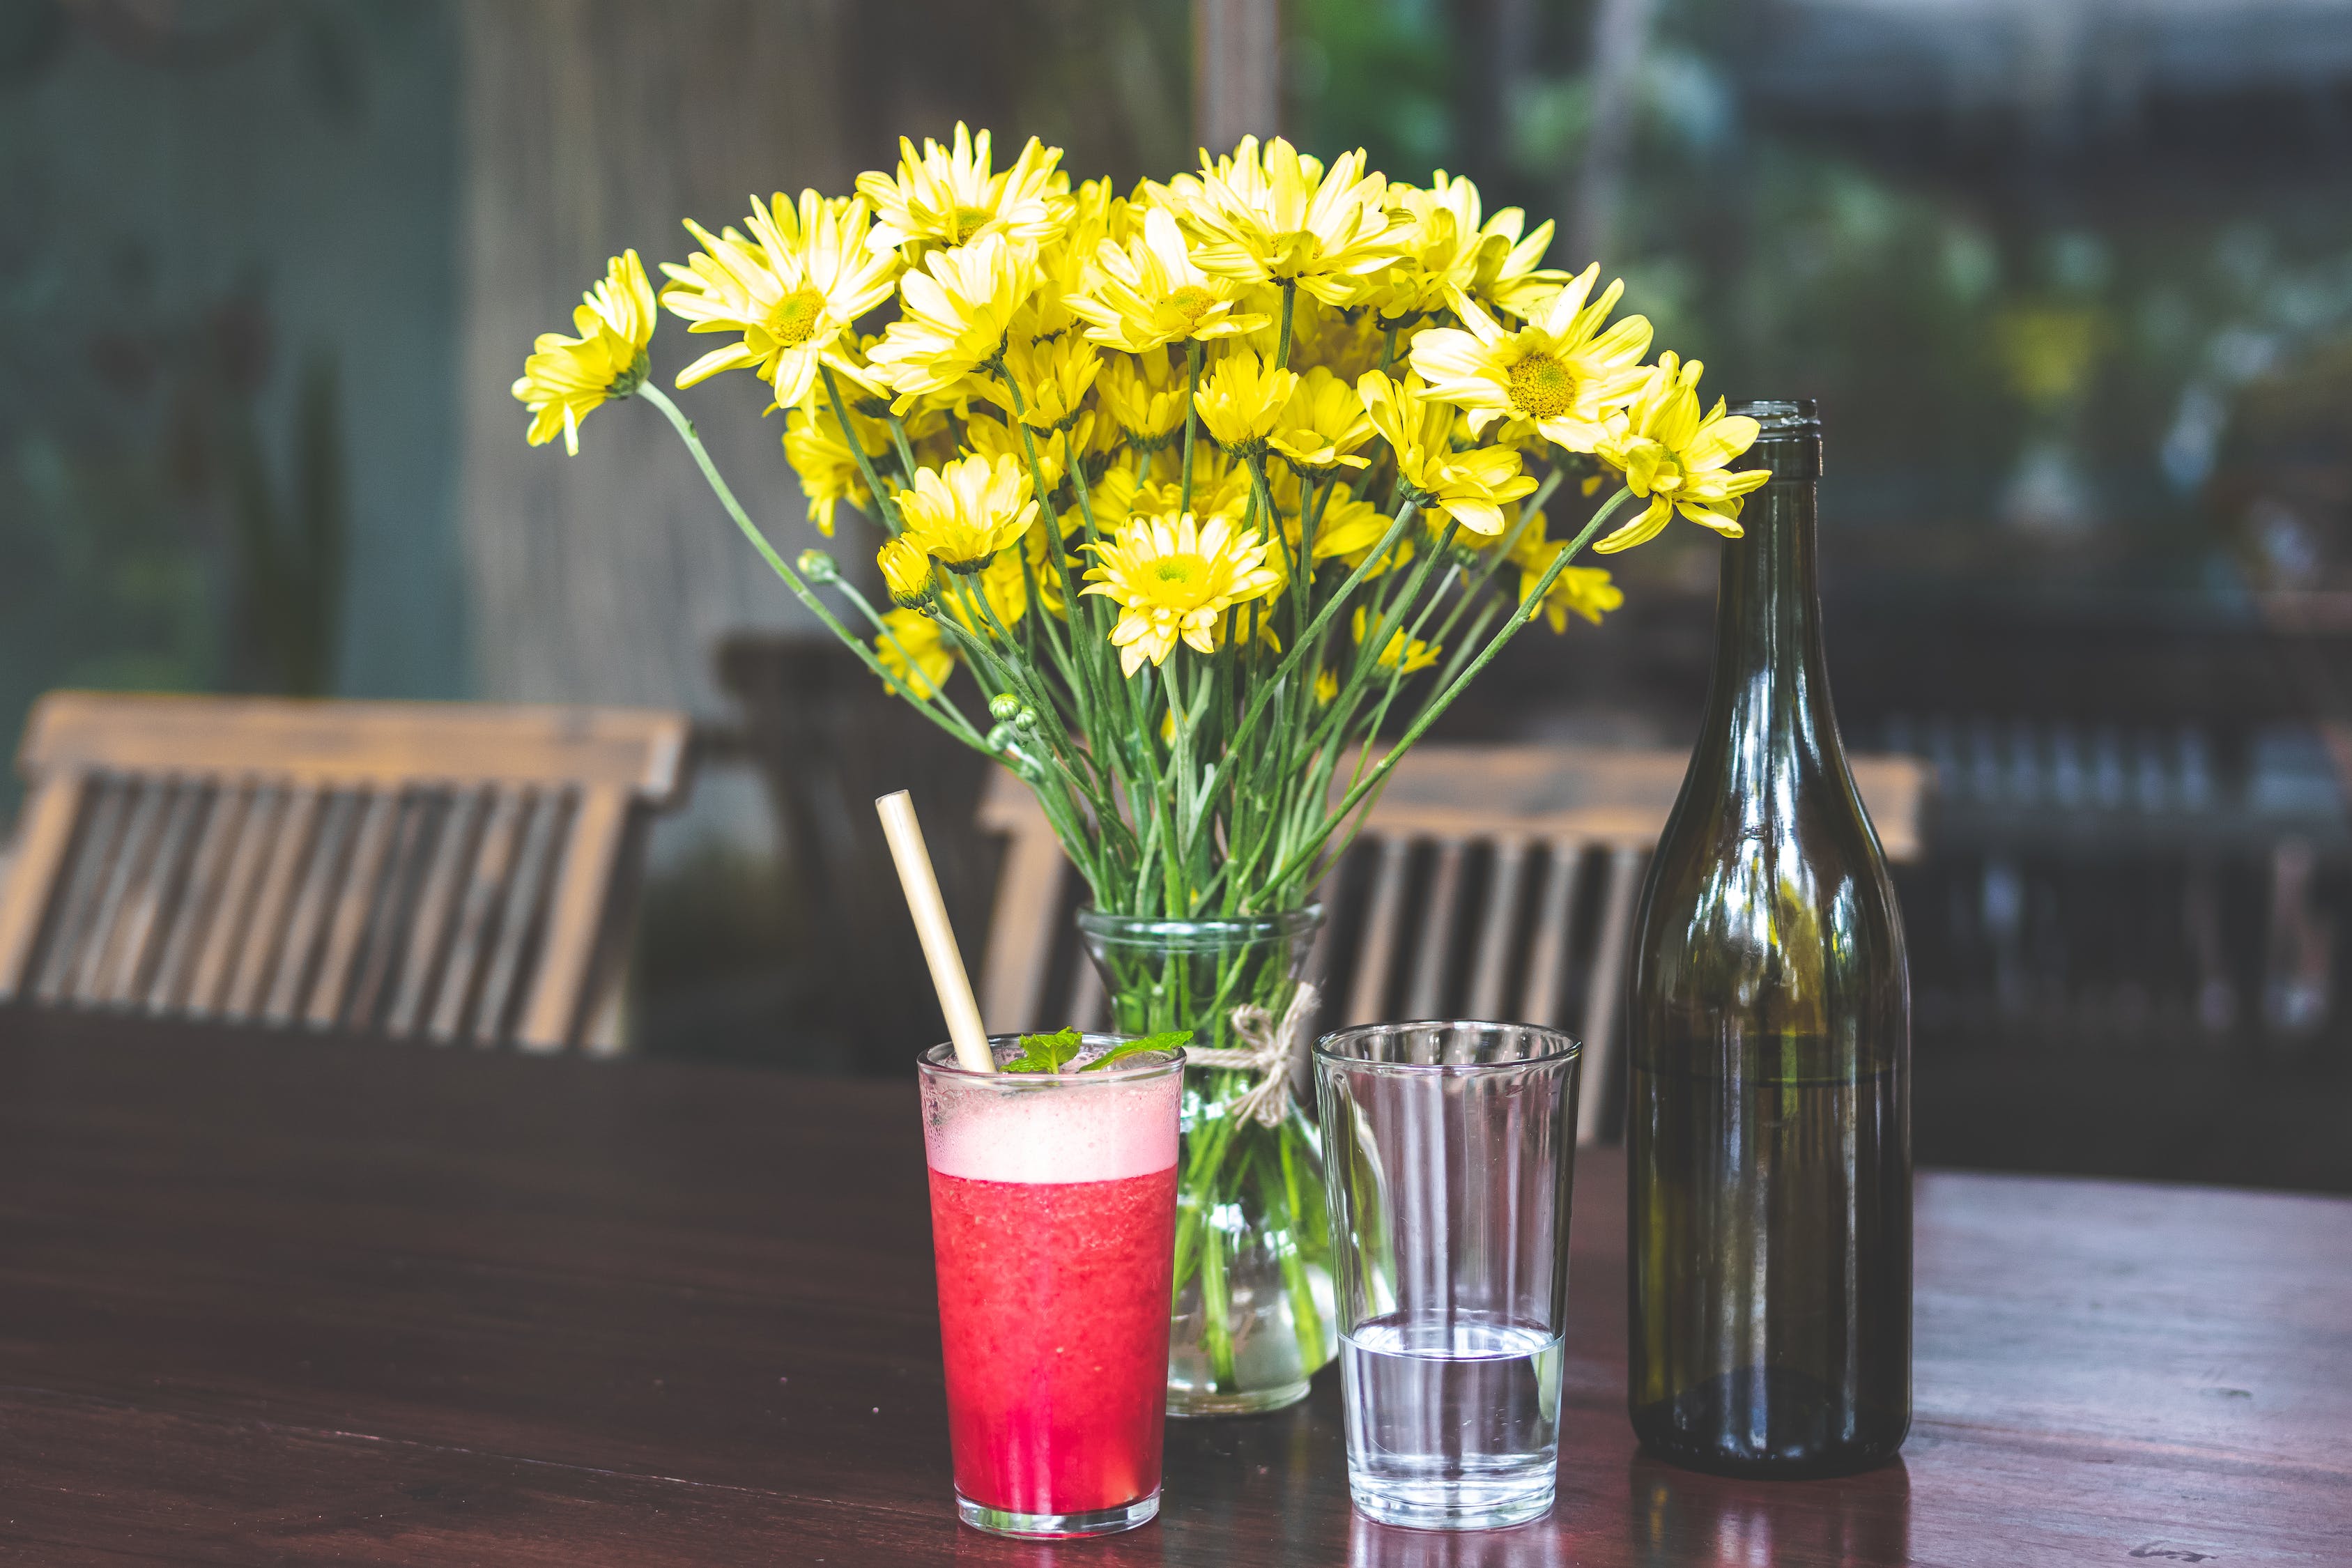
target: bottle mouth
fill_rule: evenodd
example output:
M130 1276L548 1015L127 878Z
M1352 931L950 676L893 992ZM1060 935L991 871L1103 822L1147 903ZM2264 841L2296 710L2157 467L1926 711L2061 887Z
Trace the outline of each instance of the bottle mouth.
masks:
M1744 466L1769 468L1777 480L1811 481L1822 477L1822 430L1817 401L1807 399L1750 401L1733 406L1728 412L1757 420L1759 433Z
M1817 400L1808 398L1790 400L1757 400L1733 405L1727 413L1755 419L1759 426L1759 441L1798 437L1820 437L1821 429Z

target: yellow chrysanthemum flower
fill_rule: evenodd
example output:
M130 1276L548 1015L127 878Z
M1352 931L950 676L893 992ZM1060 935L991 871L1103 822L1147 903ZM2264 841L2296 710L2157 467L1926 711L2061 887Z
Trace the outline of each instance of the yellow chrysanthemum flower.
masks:
M562 430L569 455L578 455L578 422L604 401L632 395L649 372L647 350L656 320L653 292L638 254L633 249L609 261L606 277L586 292L573 312L577 339L549 332L539 336L511 392L533 415L527 437L530 446L543 445Z
M913 490L899 489L894 497L908 540L953 572L971 574L983 567L1003 548L1020 538L1038 511L1027 471L1009 453L994 458L975 455L934 469L918 470Z
M1440 169L1428 190L1391 184L1387 194L1388 206L1402 226L1392 237L1402 255L1380 279L1372 299L1384 321L1429 316L1444 310L1460 310L1462 300L1475 299L1516 315L1525 315L1530 303L1550 294L1570 279L1567 271L1538 267L1553 234L1549 220L1523 239L1524 212L1507 207L1482 223L1480 195L1468 177L1450 178Z
M1239 520L1247 508L1252 489L1251 475L1244 465L1225 458L1212 443L1202 442L1196 447L1190 509L1198 517L1222 515ZM1131 509L1137 515L1149 516L1184 510L1180 458L1172 463L1165 456L1159 461L1169 476L1139 486Z
M1339 692L1339 679L1336 671L1328 668L1318 670L1314 685L1314 698L1318 707L1327 707L1335 700Z
M1281 454L1301 475L1326 479L1342 467L1364 468L1370 459L1350 454L1374 436L1374 428L1354 387L1325 368L1315 367L1299 377L1278 415L1269 438L1270 448Z
M1729 539L1744 532L1738 520L1746 495L1770 480L1769 469L1726 472L1726 465L1748 450L1756 440L1760 427L1751 417L1727 415L1722 399L1702 419L1696 388L1703 364L1696 360L1682 363L1667 351L1617 427L1599 447L1601 458L1623 472L1628 489L1651 503L1644 513L1594 543L1597 552L1616 552L1648 541L1661 531L1675 512Z
M911 406L918 395L946 393L1003 353L1012 321L1037 285L1037 272L1030 253L1009 245L1001 235L991 233L972 244L930 254L921 269L907 272L899 282L905 314L889 326L867 356L874 370L898 394L899 405Z
M1225 451L1237 457L1261 454L1299 379L1294 373L1276 367L1273 359L1243 348L1222 354L1203 377L1194 400L1202 423L1212 438Z
M1004 355L1005 373L1021 394L1022 421L1037 430L1050 431L1069 428L1087 410L1087 397L1101 368L1101 359L1093 345L1072 332L1056 337L1012 344ZM1013 401L1006 395L999 400L1010 414Z
M1443 653L1443 646L1432 645L1417 638L1409 638L1402 627L1394 631L1376 659L1377 668L1409 675L1434 666ZM1367 606L1358 606L1351 618L1351 637L1360 647L1369 632Z
M931 602L938 594L938 583L931 558L911 539L903 535L886 541L877 552L877 563L893 603L900 608L918 608Z
M1564 633L1570 613L1598 626L1604 614L1622 606L1624 595L1605 568L1565 566L1545 592L1541 613L1556 634ZM1519 600L1524 604L1568 542L1547 538L1548 516L1538 510L1513 545L1507 561L1519 569Z
M1089 544L1097 558L1082 593L1109 596L1123 612L1110 637L1121 651L1122 672L1130 679L1144 662L1163 663L1180 639L1203 654L1215 652L1223 612L1274 592L1282 577L1265 563L1269 542L1238 529L1228 517L1212 517L1204 526L1190 513L1134 519L1113 538Z
M866 209L861 202L829 202L814 190L803 190L796 207L779 192L765 205L753 198L749 239L730 226L715 237L690 219L685 226L704 247L682 266L665 262L661 269L672 279L661 301L696 333L740 333L740 340L705 354L679 374L676 384L686 388L728 370L749 367L773 385L776 406L793 407L807 397L823 363L862 380L864 372L845 341L854 321L888 298L897 268L895 258L867 250Z
M1157 450L1182 428L1188 399L1183 375L1163 351L1152 351L1139 354L1113 356L1103 367L1094 385L1100 408L1127 440L1146 450Z
M1462 300L1459 310L1467 329L1433 329L1421 333L1412 344L1411 365L1428 384L1430 395L1463 408L1474 433L1481 433L1496 418L1536 428L1557 446L1570 452L1592 452L1606 432L1609 416L1643 386L1644 375L1639 362L1649 347L1653 330L1645 318L1632 315L1602 331L1602 325L1622 291L1622 281L1612 281L1598 300L1586 301L1599 271L1595 265L1560 289L1517 331L1507 330L1471 301Z
M870 509L871 494L838 418L828 405L813 397L789 413L782 443L788 461L799 477L809 503L808 517L824 536L834 536L838 504L845 500L863 511ZM867 458L883 456L892 444L887 426L852 411L850 421Z
M1145 214L1142 233L1122 247L1105 241L1097 251L1082 290L1066 299L1066 309L1087 323L1087 335L1093 341L1136 354L1170 343L1205 341L1255 331L1266 323L1265 316L1234 311L1242 287L1226 278L1210 276L1192 261L1184 237L1170 212L1154 206Z
M876 637L874 647L879 663L906 684L918 699L927 700L945 687L957 663L955 651L932 616L914 608L895 608L883 614L884 633Z
M927 137L919 157L909 138L900 138L901 157L895 175L872 171L858 176L855 186L877 216L869 244L881 250L921 247L960 247L989 234L1020 244L1034 246L1059 233L1072 208L1066 176L1056 173L1062 153L1031 138L1012 167L992 174L991 135L984 130L976 137L959 121L950 150Z
M1380 367L1386 350L1386 331L1376 311L1367 308L1345 309L1325 306L1310 298L1297 300L1294 311L1294 342L1287 367L1302 374L1315 367L1326 368L1351 385L1367 370ZM1268 330L1247 340L1255 346L1262 342L1270 351L1278 331Z
M1017 426L976 412L965 422L963 452L998 461L1010 461L1025 476L1029 476L1028 453ZM1077 427L1069 435L1051 432L1033 435L1037 458L1036 479L1042 481L1049 497L1061 489L1073 443L1082 451L1091 429L1092 414L1081 415Z
M1337 487L1323 507L1313 541L1312 558L1317 563L1334 559L1352 568L1360 564L1386 534L1394 518L1370 502L1358 498L1350 487ZM1400 539L1369 576L1375 576L1412 560L1414 547L1409 535ZM1295 521L1296 508L1286 512L1286 533L1295 552L1299 524Z
M1361 148L1343 155L1327 170L1318 160L1300 155L1287 141L1277 138L1261 147L1255 137L1244 137L1231 157L1204 161L1199 175L1181 174L1166 188L1165 200L1199 241L1192 248L1192 258L1204 272L1246 283L1289 282L1326 304L1347 304L1359 290L1359 279L1383 268L1395 255L1382 174L1364 173L1365 154Z
M953 614L957 621L975 636L992 638L996 633L988 617L977 609L972 597L974 586L997 622L1009 630L1020 622L1029 605L1023 567L1024 552L1033 553L1032 566L1043 563L1042 541L1033 527L1021 549L1008 549L1000 552L983 570L943 582L938 605Z
M1492 538L1502 532L1505 521L1500 506L1533 491L1537 481L1520 472L1520 455L1507 447L1492 447L1455 452L1451 440L1456 410L1425 395L1420 377L1409 374L1401 384L1374 370L1359 380L1358 392L1370 419L1396 456L1400 476L1431 514L1446 516L1472 533Z
M1350 487L1334 486L1316 526L1309 558L1309 571L1335 560L1351 570L1364 561L1386 533L1394 518L1356 496ZM1271 485L1282 530L1282 548L1269 552L1268 564L1282 573L1286 591L1299 548L1302 507L1311 512L1313 500L1300 501L1298 481L1278 473ZM1411 561L1414 552L1413 542L1408 537L1401 539L1367 575L1367 582Z

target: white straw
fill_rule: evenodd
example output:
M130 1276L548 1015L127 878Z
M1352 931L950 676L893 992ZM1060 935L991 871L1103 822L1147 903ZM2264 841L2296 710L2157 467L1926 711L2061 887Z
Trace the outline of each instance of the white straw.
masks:
M969 1071L993 1072L995 1068L976 1000L945 907L909 794L903 790L877 798L876 805L919 935L960 1064Z

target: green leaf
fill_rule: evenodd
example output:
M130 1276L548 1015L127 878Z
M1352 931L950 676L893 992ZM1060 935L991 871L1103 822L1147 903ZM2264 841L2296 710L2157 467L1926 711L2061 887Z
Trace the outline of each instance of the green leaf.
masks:
M1066 1027L1055 1033L1024 1035L1017 1042L1024 1054L1003 1067L1003 1071L1016 1073L1054 1073L1061 1071L1066 1064L1075 1058L1083 1047L1083 1038L1077 1030Z
M1097 1070L1132 1055L1178 1048L1188 1043L1192 1037L1192 1031L1188 1029L1165 1032L1124 1042L1080 1068L1079 1071Z

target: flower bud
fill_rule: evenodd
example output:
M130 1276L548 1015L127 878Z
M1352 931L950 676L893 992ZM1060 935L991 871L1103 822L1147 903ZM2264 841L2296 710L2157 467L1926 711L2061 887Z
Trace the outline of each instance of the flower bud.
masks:
M938 586L930 557L903 534L885 542L877 553L877 561L892 602L901 608L919 608L930 603L936 596Z
M1017 696L1010 692L997 694L989 700L989 710L992 717L1001 721L1011 722L1015 721L1023 708L1023 703Z
M827 554L815 549L808 549L800 553L795 563L799 574L812 583L829 584L838 581L838 571Z

